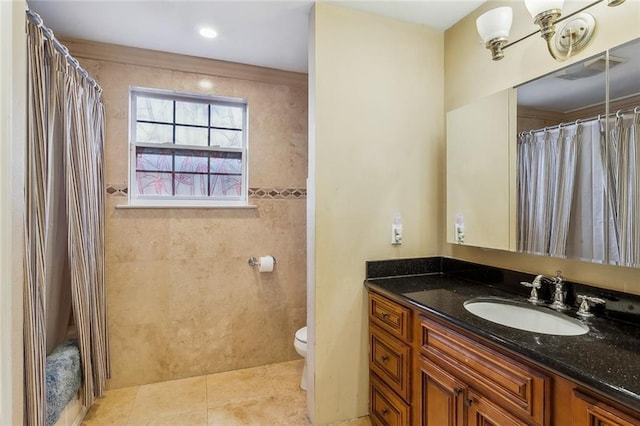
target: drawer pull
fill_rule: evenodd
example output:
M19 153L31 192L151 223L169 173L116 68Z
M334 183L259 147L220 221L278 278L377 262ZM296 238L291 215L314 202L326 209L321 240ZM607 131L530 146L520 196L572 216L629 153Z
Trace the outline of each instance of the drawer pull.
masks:
M473 399L469 399L471 398L467 399L466 398L465 404L467 407L471 407L472 406L474 402Z
M386 355L383 355L381 358L382 363L386 363L389 359L390 358Z
M382 415L385 416L389 413L388 409L386 408L385 407L382 411Z
M459 397L462 392L462 389L458 388L455 388L453 391L455 397Z
M382 316L383 319L387 319L389 318L389 314L387 313L383 313Z

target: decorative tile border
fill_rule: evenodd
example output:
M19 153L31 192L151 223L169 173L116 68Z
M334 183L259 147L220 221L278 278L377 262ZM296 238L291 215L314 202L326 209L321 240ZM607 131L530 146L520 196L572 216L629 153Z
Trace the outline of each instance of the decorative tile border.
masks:
M307 193L306 188L249 188L249 198L272 199L306 199Z
M307 193L306 188L249 188L249 198L268 199L306 199ZM128 188L127 184L107 184L106 191L108 195L116 197L128 197Z

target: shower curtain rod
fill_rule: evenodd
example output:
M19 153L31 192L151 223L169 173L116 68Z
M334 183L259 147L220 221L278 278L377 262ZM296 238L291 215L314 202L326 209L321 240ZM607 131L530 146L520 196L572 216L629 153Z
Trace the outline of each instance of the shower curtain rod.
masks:
M62 44L55 36L52 30L44 25L44 21L40 15L35 12L31 11L27 3L26 10L26 14L29 20L43 31L44 36L50 40L51 40L55 48L64 55L68 63L69 63L91 84L97 89L100 95L102 92L102 88L93 78L89 76L88 72L80 65L78 60L73 57L69 52L67 47Z
M595 116L583 119L578 119L574 121L566 122L561 122L560 124L552 126L548 126L543 128L521 132L518 136L523 136L527 134L531 135L538 132L542 132L555 129L560 129L569 125L574 124L576 125L579 124L596 120L603 118L603 114L599 114ZM637 106L619 110L618 111L609 113L609 117L614 115L618 117L622 114L626 114L631 113L640 114L640 106Z

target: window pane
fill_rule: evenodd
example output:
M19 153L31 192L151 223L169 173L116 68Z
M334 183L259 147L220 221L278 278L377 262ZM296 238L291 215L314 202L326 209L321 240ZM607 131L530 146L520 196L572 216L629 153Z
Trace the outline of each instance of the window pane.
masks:
M242 180L241 176L233 175L213 175L210 177L211 181L211 195L218 197L239 197L241 194Z
M149 195L172 196L172 173L136 172L136 178L138 189L138 193L142 195Z
M172 157L171 153L158 153L157 150L147 150L143 148L138 148L136 155L136 171L172 171Z
M242 102L213 98L206 100L201 96L192 97L188 95L164 93L157 95L171 99L157 99L156 94L133 91L135 103L132 120L134 136L131 142L135 150L135 163L131 164L136 181L132 185L132 194L148 197L157 197L167 199L178 197L205 199L213 197L237 199L247 195L243 191L246 170L245 157L246 152L244 128L246 116L246 106ZM211 151L209 147L219 147L221 151ZM232 148L240 152L224 152L228 148Z
M175 160L175 168L177 172L208 173L208 155L206 152L186 151L176 153Z
M208 134L208 129L189 127L179 126L179 124L176 128L176 144L183 145L190 145L207 146Z
M208 126L208 105L199 103L182 102L176 101L176 123Z
M195 197L207 197L208 190L207 186L208 174L203 174L177 173L175 179L176 195Z
M243 108L237 107L215 105L211 105L211 126L239 129L243 129Z
M211 146L230 147L238 147L238 148L243 146L242 135L242 131L227 130L223 130L211 129Z
M173 126L160 124L138 123L136 125L136 138L137 142L156 143L173 143Z
M173 122L173 101L160 99L148 98L139 96L136 98L137 120L154 121L166 122L170 123Z
M222 174L242 174L242 157L241 153L226 153L216 152L211 154L211 173Z

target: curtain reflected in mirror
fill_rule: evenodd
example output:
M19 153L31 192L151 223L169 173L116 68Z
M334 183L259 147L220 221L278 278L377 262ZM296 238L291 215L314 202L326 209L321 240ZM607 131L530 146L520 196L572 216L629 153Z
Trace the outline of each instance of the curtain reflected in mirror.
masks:
M636 40L542 78L518 87L517 198L517 250L525 253L586 260L595 262L640 267L640 175L637 168L640 161L638 138L640 124L640 40ZM605 102L608 83L609 103ZM605 78L609 68L609 81Z

